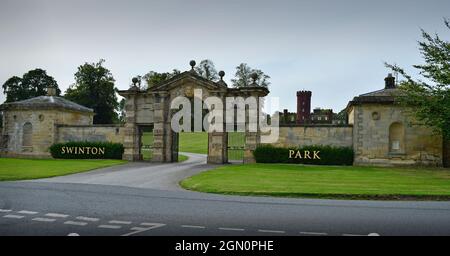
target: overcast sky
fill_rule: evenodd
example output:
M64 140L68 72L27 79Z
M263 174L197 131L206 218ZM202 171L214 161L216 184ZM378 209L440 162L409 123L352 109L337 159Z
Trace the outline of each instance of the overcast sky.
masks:
M336 112L343 108L353 96L382 88L388 70L383 66L384 61L400 64L412 72L411 65L421 62L416 41L420 39L420 27L432 33L440 33L443 38L448 39L448 33L443 24L443 17L450 17L450 0L412 1L374 0L308 1L242 1L185 0L175 1L120 1L0 0L0 85L13 75L21 76L30 69L42 68L55 78L63 91L74 82L73 76L78 66L86 62L96 62L101 58L106 60L105 66L110 69L120 90L128 88L133 76L145 74L149 70L164 72L176 68L184 71L189 69L189 60L193 59L199 61L206 58L213 60L218 70L225 70L227 83L233 77L237 64L244 62L255 68L261 69L271 77L270 95L281 97L280 107L295 111L297 90L307 89L313 92L312 107L333 108ZM5 96L0 93L0 102L4 102Z

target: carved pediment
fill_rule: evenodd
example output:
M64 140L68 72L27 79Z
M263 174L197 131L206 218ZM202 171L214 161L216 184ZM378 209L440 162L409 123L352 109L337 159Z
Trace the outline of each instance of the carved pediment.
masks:
M227 87L221 83L214 82L204 78L200 76L196 73L191 71L187 71L175 76L172 78L154 86L148 89L147 92L151 92L170 91L176 88L179 88L186 85L191 88L195 87L213 91L220 91L227 92Z

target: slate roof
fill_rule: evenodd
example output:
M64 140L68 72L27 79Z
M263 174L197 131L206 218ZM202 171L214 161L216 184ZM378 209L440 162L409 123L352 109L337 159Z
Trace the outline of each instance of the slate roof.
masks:
M386 88L379 90L359 95L359 96L354 97L352 101L349 102L348 106L361 104L364 103L370 103L389 104L393 104L395 101L396 96L400 96L400 90L397 88Z
M93 109L88 108L68 100L61 97L53 96L41 96L25 100L7 103L0 105L0 110L17 109L61 109L75 111L80 112L93 113Z

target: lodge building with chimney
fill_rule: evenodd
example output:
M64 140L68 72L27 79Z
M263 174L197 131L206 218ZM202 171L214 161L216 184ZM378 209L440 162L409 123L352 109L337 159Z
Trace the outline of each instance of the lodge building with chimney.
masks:
M384 88L371 92L359 95L353 98L341 112L335 113L330 109L317 108L311 111L311 104L312 92L303 90L297 92L297 112L290 112L286 109L279 114L280 126L280 139L275 145L285 147L292 147L301 145L324 145L352 147L354 151L354 165L378 165L382 166L399 165L416 165L447 166L450 162L449 142L444 142L442 137L434 132L428 127L417 122L407 107L399 105L397 99L400 92L391 73L384 80Z

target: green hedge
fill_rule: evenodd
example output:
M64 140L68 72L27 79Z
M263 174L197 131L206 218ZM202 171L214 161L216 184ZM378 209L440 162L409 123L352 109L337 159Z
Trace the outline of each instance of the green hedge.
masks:
M61 143L53 144L49 149L51 154L53 158L76 159L122 159L122 155L124 151L123 145L119 143L101 142L68 142L66 143ZM83 154L80 154L80 148L83 148L84 152ZM72 148L72 153L68 153L68 148ZM77 148L78 154L75 154L75 148ZM98 150L92 150L93 146ZM97 151L97 154L93 154L96 152Z
M257 163L294 163L303 164L326 165L352 165L353 161L354 153L352 147L337 147L317 145L311 146L307 146L296 148L288 148L276 147L269 145L259 145L253 153ZM309 150L311 158L313 158L313 151L320 151L318 154L321 159L310 159L304 157L304 152ZM290 150L295 150L294 157L298 150L302 153L302 158L289 158Z

